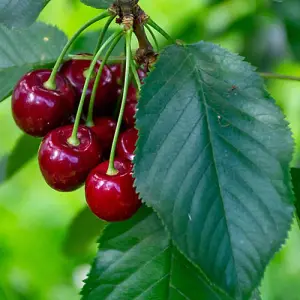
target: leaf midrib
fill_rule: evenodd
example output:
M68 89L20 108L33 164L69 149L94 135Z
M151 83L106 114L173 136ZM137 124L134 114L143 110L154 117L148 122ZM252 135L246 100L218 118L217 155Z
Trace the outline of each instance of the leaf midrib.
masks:
M238 284L237 287L240 294L240 284L239 279L237 273L235 257L234 258L233 252L231 236L228 225L228 220L226 212L224 205L224 197L221 189L219 176L217 167L217 163L216 163L212 140L213 140L212 135L212 131L210 125L208 111L208 106L207 102L203 88L203 82L204 80L202 78L201 71L197 69L197 60L192 61L192 56L194 59L194 55L191 53L187 53L187 60L188 60L191 67L195 72L196 78L201 88L201 92L205 109L205 117L207 122L207 126L209 134L210 140L213 163L216 173L217 179L217 183L221 199L223 211L228 235L230 243L231 255L233 261L235 272L235 276ZM185 52L187 52L185 48L183 48ZM226 266L227 267L228 266L228 262ZM201 99L200 94L199 97Z

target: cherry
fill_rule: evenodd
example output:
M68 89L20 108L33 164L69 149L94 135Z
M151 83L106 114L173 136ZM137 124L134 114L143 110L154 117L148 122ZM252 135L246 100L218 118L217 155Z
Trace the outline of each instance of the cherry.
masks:
M114 136L117 124L115 120L109 117L99 117L94 119L94 126L90 128L92 129L92 130L96 135L102 147L104 152L106 153L110 151Z
M95 134L86 126L80 125L78 131L78 138L80 142L79 146L74 146L68 143L68 140L72 133L73 127L72 125L68 125L56 129L50 132L42 141L39 151L39 163L42 174L49 185L54 189L60 191L72 191L78 188L83 184L91 170L101 161L102 151Z
M122 221L128 219L134 215L141 205L141 202L133 186L134 182L132 175L132 164L128 161L120 158L116 158L114 164L115 168L118 170L118 174L112 176L106 175L109 163L108 161L103 162L93 170L91 172L87 178L85 188L86 200L92 212L101 219L111 222Z
M116 81L116 85L119 85L119 88L117 90L117 97L121 95L122 89L121 82L122 84L122 64L114 64L109 66L113 74ZM137 98L138 94L134 84L132 82L129 86L128 91L127 101L133 102L137 102ZM142 84L144 83L144 80L147 76L147 72L140 68L139 70L138 68L138 74Z
M129 85L127 98L127 102L133 102L137 103L138 101L138 92L137 90L133 84Z
M119 85L121 85L122 77L122 64L118 63L117 64L113 64L109 66L113 74L115 79Z
M135 145L137 141L138 137L138 132L135 128L131 128L122 133L119 138L117 145L117 153L118 157L124 158L133 161L134 157Z
M74 114L73 114L69 116L66 121L64 125L69 125L74 124L76 119L76 115ZM80 124L84 124L85 122L85 116L82 116L80 119Z
M60 73L64 75L70 82L74 88L77 94L77 97L80 98L82 93L86 78L87 73L91 63L91 61L82 59L83 60L78 59L74 60L71 59L64 63L60 69ZM105 108L105 106L110 104L116 101L114 94L117 87L116 82L111 71L109 67L105 66L102 73L99 85L97 89L96 97L95 102L95 108L100 109ZM95 73L92 78L88 87L86 95L86 100L88 104L91 96L96 75L102 62L98 61L94 71Z
M135 118L137 103L133 101L128 101L127 103L126 101L125 108L123 118L128 128L131 128L135 126Z
M44 87L44 83L50 78L51 70L35 70L24 75L17 84L13 92L12 99L12 111L15 122L23 131L30 135L38 137L42 137L52 130L63 124L73 112L75 108L75 94L73 89L67 79L60 75L56 76L56 90L51 90Z

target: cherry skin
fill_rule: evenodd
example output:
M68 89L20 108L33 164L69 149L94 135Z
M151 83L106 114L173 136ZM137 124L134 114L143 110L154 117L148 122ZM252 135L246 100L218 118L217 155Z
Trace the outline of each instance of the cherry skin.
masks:
M117 82L117 84L121 85L122 77L122 64L118 63L114 64L113 64L109 66L113 74L115 79Z
M134 153L136 146L135 147L138 137L138 131L134 128L132 128L127 130L121 134L118 141L116 151L117 149L117 156L128 160L133 161L134 157Z
M91 171L86 181L85 189L86 199L88 205L93 213L101 219L110 222L124 221L132 217L141 206L141 202L133 186L134 182L132 175L132 164L128 161L120 158L116 158L114 163L115 167L118 171L118 174L111 176L106 174L108 168L109 162L105 161Z
M98 142L96 135L86 126L80 125L78 131L78 138L81 143L77 146L69 145L68 140L71 135L73 129L73 125L67 125L56 129L50 132L43 140L40 146L39 153L39 163L42 174L49 186L58 191L73 191L80 187L85 181L89 173L94 167L98 165L101 160L102 154L102 149Z
M89 67L90 67L91 61L82 59L83 60L78 59L74 60L69 60L63 64L59 72L64 75L70 82L76 91L78 100L80 99L84 86ZM100 81L97 90L95 101L95 108L100 109L105 108L105 106L115 102L116 100L114 96L115 91L118 87L111 71L109 67L105 66L101 75ZM98 61L95 67L95 73L92 78L88 87L86 95L86 100L88 104L91 96L96 75L102 62Z
M12 111L14 119L19 128L28 134L37 137L43 137L50 131L62 125L74 111L76 103L74 90L66 78L58 74L56 77L56 90L51 90L44 87L44 83L49 79L52 70L37 70L26 74L19 81L14 89L12 97Z
M114 136L117 124L115 120L109 117L99 117L94 119L94 125L91 129L96 135L103 149L103 152L106 154L110 151Z
M114 64L110 65L110 67L111 70L114 75L116 82L115 81L116 86L120 86L119 87L116 91L117 91L117 95L116 96L117 98L121 95L122 91L122 64ZM138 93L136 88L134 84L132 82L129 86L128 91L127 101L132 102L137 102L138 97ZM146 72L142 69L138 69L138 74L142 84L144 83L144 80L147 76L147 72Z
M128 128L131 128L135 126L135 116L137 109L137 103L133 101L128 101L127 103L126 101L124 113L123 117L124 121Z

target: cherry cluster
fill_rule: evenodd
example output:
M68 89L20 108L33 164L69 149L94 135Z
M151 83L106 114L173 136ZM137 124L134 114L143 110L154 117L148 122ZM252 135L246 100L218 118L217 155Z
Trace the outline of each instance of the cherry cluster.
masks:
M120 100L122 93L123 68L121 63L102 66L101 78L94 99L94 108L92 116L92 122L87 122L84 117L87 113L97 73L102 63L98 60L86 91L82 117L76 132L76 141L71 141L74 130L75 115L83 92L86 79L91 63L86 54L82 54L63 63L55 77L55 88L50 88L46 85L51 75L51 70L35 70L24 75L15 87L12 97L12 111L15 122L25 133L35 137L43 137L40 147L38 156L40 169L45 180L53 189L66 192L78 189L85 183L86 200L92 212L102 219L109 221L121 221L129 218L140 208L141 202L133 186L132 164L137 136L137 131L134 127L138 93L134 83L130 84L123 117L122 130L117 142L114 164L115 173L108 173L109 163L108 159L117 125L115 118L120 109ZM138 73L141 81L145 78L147 73L139 68Z

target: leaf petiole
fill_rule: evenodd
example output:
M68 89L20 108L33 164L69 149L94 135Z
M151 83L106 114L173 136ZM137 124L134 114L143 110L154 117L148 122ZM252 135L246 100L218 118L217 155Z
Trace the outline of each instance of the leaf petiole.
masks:
M163 29L156 23L150 18L148 18L148 21L147 19L146 24L150 25L153 28L169 41L172 43L176 44L176 41Z
M149 26L146 22L145 27L148 31L150 34L151 35L156 47L156 50L159 51L159 45L156 37L153 31L150 26L150 24Z
M296 81L300 81L300 77L293 76L280 74L273 73L261 72L257 74L259 74L262 78L263 77L267 79L274 79L283 80Z

